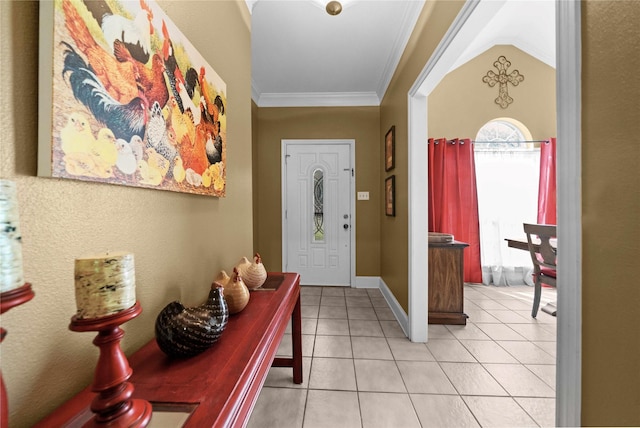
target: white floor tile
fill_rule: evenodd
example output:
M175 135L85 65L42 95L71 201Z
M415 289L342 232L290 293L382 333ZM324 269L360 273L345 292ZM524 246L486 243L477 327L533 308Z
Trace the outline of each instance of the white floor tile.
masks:
M553 389L555 390L556 386L556 365L544 365L530 364L526 364L525 367L526 367Z
M360 392L359 395L362 418L362 428L420 428L421 426L408 394L375 393L367 392Z
M319 306L317 305L301 305L301 317L304 318L318 318Z
M508 394L480 363L440 363L442 368L460 395L506 396Z
M516 397L515 400L541 427L555 427L555 399L551 398L540 398Z
M288 427L293 428L302 427L307 391L299 389L277 388L263 387L251 415L247 426L250 428L277 428Z
M347 313L346 306L321 306L317 315L318 318L343 319L347 319Z
M330 427L343 428L362 428L358 397L357 392L349 391L340 391L308 390L307 403L304 416L304 428L326 428ZM281 425L282 428L287 425Z
M472 354L475 359L481 363L517 363L518 361L495 342L490 340L461 340L462 345Z
M295 384L293 381L293 369L289 367L272 367L270 368L264 385L273 387L298 388L309 388L309 378L311 367L311 357L303 357L303 384Z
M467 323L467 325L448 325L447 328L458 340L466 339L481 340L491 340L482 330L472 323Z
M380 321L380 324L384 333L384 336L389 337L407 337L397 321Z
M530 397L555 397L555 391L541 379L524 366L520 364L484 364L485 368L511 396Z
M342 319L326 319L322 318L317 320L317 335L340 335L349 336L349 325L348 320Z
M326 357L347 358L351 358L353 357L351 345L351 340L349 336L316 336L315 344L313 352L313 357Z
M555 422L556 342L557 319L541 312L536 319L530 316L532 288L525 286L498 287L467 283L465 287L465 312L470 317L466 326L428 325L428 344L409 342L379 289L305 286L301 288L303 344L303 384L293 384L292 368L271 368L248 425L252 428L272 427L291 428L340 427L350 428L417 427L495 427L553 426ZM290 322L277 352L279 356L291 357L291 327ZM543 290L543 298L556 299L555 290Z
M455 426L460 428L473 427L479 427L478 423L460 396L456 395L429 395L411 394L410 396L423 428L439 428Z
M428 338L430 342L433 339L455 339L455 336L449 331L445 325L430 324L428 327Z
M300 292L301 296L320 295L322 294L322 287L310 286L301 286L300 288Z
M368 296L364 297L352 296L347 296L346 299L346 305L349 307L366 307L371 308L373 307L370 299Z
M351 336L363 336L384 337L383 331L379 321L375 320L349 320L349 324L350 332Z
M435 361L435 359L424 343L415 343L406 338L387 338L387 342L396 361L408 360L417 361Z
M325 296L324 293L321 299L320 306L346 306L346 301L344 296Z
M356 391L356 381L353 360L346 358L313 358L311 365L311 370L309 382L309 389L339 390L347 390Z
M555 364L556 360L557 359L543 350L535 344L527 341L498 341L497 343L518 360L521 364Z
M493 397L471 396L464 396L462 397L482 427L536 427L537 425L533 419L510 397Z
M375 311L373 307L365 307L351 306L347 306L347 315L350 320L377 320L378 318Z
M457 392L437 362L404 361L397 361L397 365L399 369L407 390L410 393L452 394L457 394Z
M516 324L510 325L511 330L512 329L529 341L539 341L556 342L556 336L555 332L550 331L541 324L536 324L531 323L527 324Z
M356 359L354 362L355 366L358 391L385 392L396 392L407 393L406 389L399 371L394 361Z
M351 336L352 343L353 357L356 359L373 359L392 360L394 359L386 339L382 337L365 337Z
M503 324L491 324L487 323L485 324L478 324L478 327L484 332L493 340L497 341L504 340L502 341L511 340L525 340L525 338L517 333L507 325Z
M439 339L432 339L426 344L428 349L437 361L462 362L478 362L468 350L457 340Z

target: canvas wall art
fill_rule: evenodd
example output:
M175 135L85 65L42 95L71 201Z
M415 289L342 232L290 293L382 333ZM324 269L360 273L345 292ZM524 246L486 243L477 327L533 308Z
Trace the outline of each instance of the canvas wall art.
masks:
M385 135L384 155L385 165L385 171L391 171L395 166L395 126L392 126L389 130Z
M391 175L385 179L385 214L388 216L395 216L395 175Z
M38 175L141 187L222 197L226 188L227 111L226 84L153 0L124 1L120 0L41 0L40 5L39 148Z

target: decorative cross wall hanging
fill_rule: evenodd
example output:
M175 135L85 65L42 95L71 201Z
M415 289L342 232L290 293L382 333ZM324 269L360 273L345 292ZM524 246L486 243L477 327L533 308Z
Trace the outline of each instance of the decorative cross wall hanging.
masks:
M499 94L495 101L495 103L499 105L504 109L513 102L513 98L509 96L507 84L511 83L514 87L524 80L524 76L520 74L518 70L515 70L508 74L507 73L507 69L511 66L511 62L507 60L505 56L500 56L497 61L494 62L494 67L498 69L498 74L490 70L487 73L482 80L490 86L488 87L493 87L497 84L499 84Z

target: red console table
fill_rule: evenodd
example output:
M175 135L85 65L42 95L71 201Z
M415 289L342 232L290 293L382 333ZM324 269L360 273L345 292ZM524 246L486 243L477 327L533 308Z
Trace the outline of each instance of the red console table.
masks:
M220 339L210 349L192 358L180 359L170 359L158 348L155 338L128 358L133 374L129 380L135 387L133 398L148 400L155 410L189 412L185 427L241 427L246 425L270 366L293 367L293 383L302 383L302 348L299 275L294 273L269 273L263 288L251 292L250 301L243 311L230 317L228 324ZM80 427L93 416L89 406L95 395L89 386L39 423L37 427ZM274 358L290 318L292 323L293 358Z

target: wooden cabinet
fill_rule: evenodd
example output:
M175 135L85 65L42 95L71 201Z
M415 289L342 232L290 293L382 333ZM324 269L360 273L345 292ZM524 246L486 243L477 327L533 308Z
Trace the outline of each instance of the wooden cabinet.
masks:
M429 324L443 324L466 325L467 316L464 312L464 282L463 277L464 271L463 250L469 245L462 242L454 241L449 243L429 243L428 256L429 268L428 281L428 320Z

